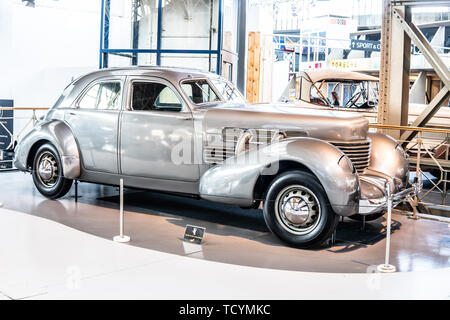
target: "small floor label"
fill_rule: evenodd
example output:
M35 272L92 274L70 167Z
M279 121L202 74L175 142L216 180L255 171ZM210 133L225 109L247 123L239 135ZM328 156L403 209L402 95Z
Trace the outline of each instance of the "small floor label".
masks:
M202 243L205 232L206 229L204 227L200 227L191 225L186 225L185 233L184 235L184 239L189 242L197 244L201 244Z

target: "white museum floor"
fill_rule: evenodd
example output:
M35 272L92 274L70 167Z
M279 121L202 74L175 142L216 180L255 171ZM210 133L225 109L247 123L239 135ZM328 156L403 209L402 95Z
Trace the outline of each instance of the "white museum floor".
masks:
M319 273L277 270L234 265L196 259L117 243L73 229L53 221L10 210L0 209L0 299L319 299L390 299L394 298L409 299L421 298L428 299L450 299L450 268L389 274L369 274ZM202 254L198 249L193 249L193 255Z

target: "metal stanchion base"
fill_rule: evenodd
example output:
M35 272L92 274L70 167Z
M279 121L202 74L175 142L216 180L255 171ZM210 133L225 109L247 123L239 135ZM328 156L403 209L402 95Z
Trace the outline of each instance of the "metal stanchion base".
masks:
M125 243L130 241L131 240L129 236L122 236L118 235L120 236L115 236L113 239L113 241L120 243Z
M78 199L78 198L83 197L79 195L78 192L78 182L79 184L78 180L75 180L75 185L74 183L75 194L72 196L70 197L75 198L76 203Z
M377 271L383 273L391 273L396 272L396 267L394 265L386 264L382 264L377 266Z
M332 233L329 243L329 244L331 248L334 244L335 246L336 240L336 232L337 234L336 230Z

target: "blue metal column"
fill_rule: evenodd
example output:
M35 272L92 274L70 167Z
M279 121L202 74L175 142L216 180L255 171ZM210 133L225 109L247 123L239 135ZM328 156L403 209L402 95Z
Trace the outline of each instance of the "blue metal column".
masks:
M218 30L218 34L217 55L217 62L216 73L220 75L221 73L222 59L221 50L222 52L222 48L223 20L223 0L217 0L219 1L219 5Z
M156 62L157 66L161 66L161 49L162 29L162 0L158 0L158 12L157 31L157 46L156 53L157 57L156 58Z
M109 49L109 39L110 19L110 8L111 0L103 0L105 1L104 20L104 34L103 45L103 49ZM104 52L103 57L103 62L102 67L107 69L108 65L108 54Z
M133 0L133 5L132 3L133 8L132 27L132 49L138 49L139 41L139 27L140 23L137 18L138 13L139 1L140 0ZM133 53L132 56L132 65L137 65L138 63L138 53Z
M101 69L103 65L103 45L104 27L104 7L105 3L103 2L106 0L101 0L101 12L100 35L100 42L99 61L99 69Z

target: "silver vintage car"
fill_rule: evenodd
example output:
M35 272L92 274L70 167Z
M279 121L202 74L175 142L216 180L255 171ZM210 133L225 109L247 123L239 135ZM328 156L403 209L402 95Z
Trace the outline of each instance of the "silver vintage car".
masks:
M408 179L408 165L404 151L394 139L382 134L369 132L367 119L361 116L322 110L310 110L287 105L249 105L233 85L217 75L188 69L148 67L131 67L100 70L81 77L69 85L53 107L19 143L15 151L15 166L20 170L31 172L36 188L45 196L51 199L62 198L69 190L74 180L117 186L123 177L125 186L194 196L202 199L249 208L262 207L265 220L270 230L284 241L299 247L311 247L320 245L330 237L336 228L339 216L374 219L382 215L386 206L386 185L391 189L395 205L415 191Z

